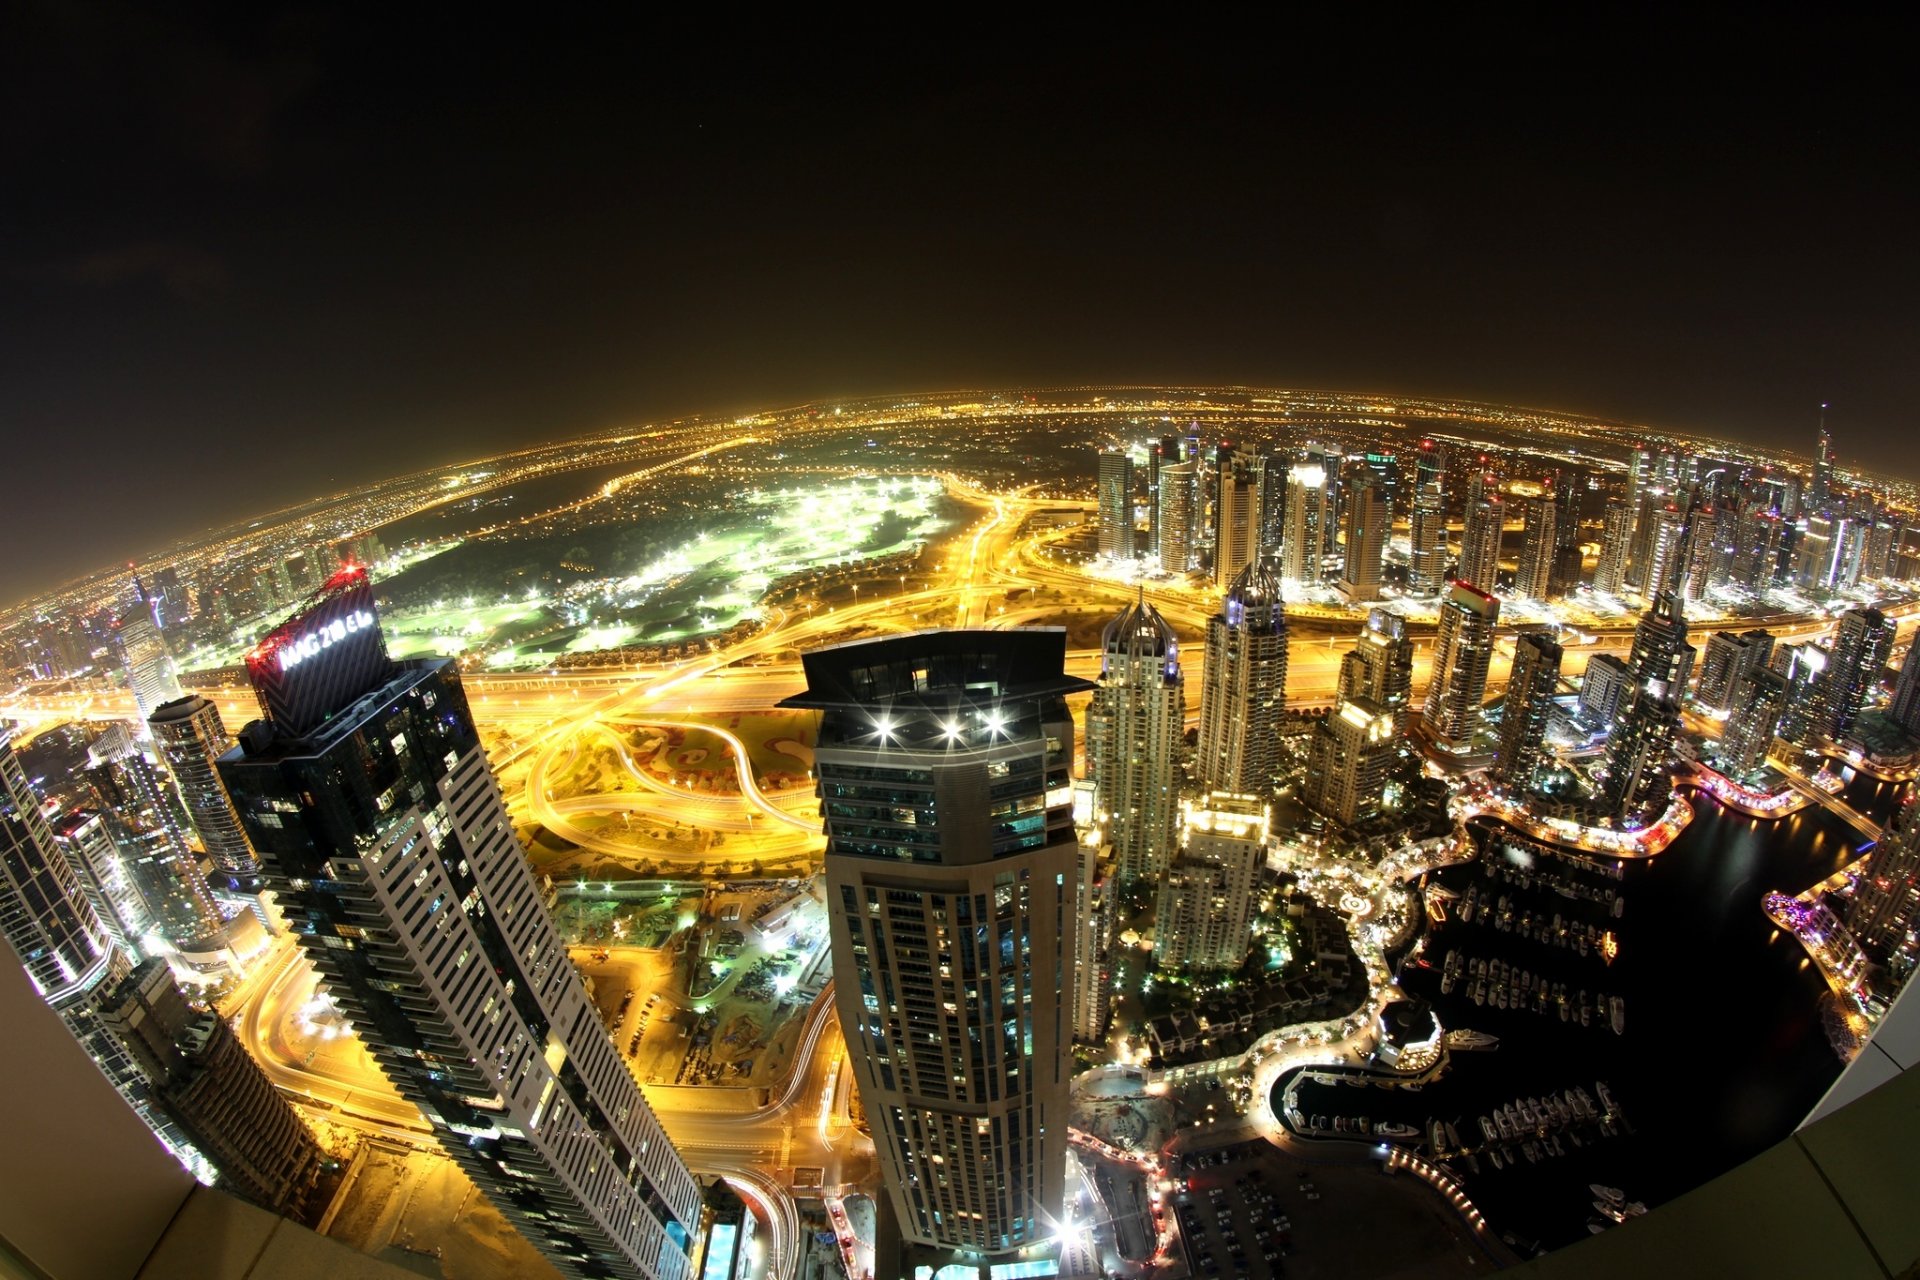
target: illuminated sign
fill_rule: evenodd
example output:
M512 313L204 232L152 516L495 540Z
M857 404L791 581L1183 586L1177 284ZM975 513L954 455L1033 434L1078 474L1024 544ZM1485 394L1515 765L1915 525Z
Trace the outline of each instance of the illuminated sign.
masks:
M279 666L283 672L318 654L349 635L374 626L374 615L366 609L356 609L343 616L328 620L299 636L283 642L277 651Z

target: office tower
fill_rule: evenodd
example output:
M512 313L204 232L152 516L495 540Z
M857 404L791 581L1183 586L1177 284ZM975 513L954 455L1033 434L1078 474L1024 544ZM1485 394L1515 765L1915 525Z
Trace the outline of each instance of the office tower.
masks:
M1404 755L1394 710L1363 697L1344 698L1316 727L1309 749L1308 771L1301 784L1301 798L1308 807L1344 826L1375 816L1388 806L1398 785Z
M1258 550L1261 485L1260 460L1250 453L1235 451L1222 456L1217 476L1214 552L1214 584L1223 589L1232 584L1242 569L1255 560Z
M225 1019L214 1012L195 1012L181 993L164 961L149 958L100 997L100 1023L117 1037L147 1083L150 1106L165 1112L218 1174L218 1186L273 1212L298 1218L304 1216L325 1156L316 1139L242 1045Z
M1409 726L1412 680L1413 645L1406 632L1404 618L1381 609L1373 609L1353 648L1342 659L1336 692L1339 699L1362 699L1383 707L1394 716L1397 735L1403 738Z
M1423 729L1436 745L1453 752L1467 751L1478 726L1493 650L1500 601L1464 581L1450 586L1440 611L1432 671L1422 717Z
M1863 517L1849 515L1839 522L1836 532L1836 544L1831 589L1843 591L1852 589L1858 585L1863 573L1869 539L1872 531L1871 523Z
M1104 824L1122 882L1157 878L1177 845L1179 764L1185 717L1184 685L1175 632L1144 598L1113 619L1103 631L1101 676L1086 715L1088 771L1095 784L1096 819Z
M1245 961L1250 945L1259 872L1265 863L1269 820L1265 797L1213 791L1185 806L1182 847L1160 884L1155 922L1154 960L1157 965L1190 970L1236 969Z
M1799 644L1776 645L1769 667L1783 676L1787 684L1786 703L1779 722L1778 736L1796 744L1810 745L1814 742L1820 722L1818 712L1829 663L1827 651L1815 642Z
M1177 437L1163 437L1150 447L1148 453L1148 469L1147 507L1149 524L1147 549L1157 556L1159 547L1161 473L1164 468L1180 462L1179 441Z
M1279 751L1280 725L1285 708L1288 639L1280 581L1266 561L1245 565L1208 624L1195 772L1203 788L1264 796L1272 790L1280 770Z
M187 590L175 566L165 566L154 574L150 598L162 629L169 629L191 619L192 612L189 606Z
M1101 840L1097 828L1090 824L1081 834L1078 848L1074 916L1081 922L1073 978L1073 1038L1090 1043L1098 1042L1106 1033L1111 1016L1112 992L1110 954L1115 906L1114 870L1108 847Z
M1895 634L1895 624L1877 609L1855 608L1841 615L1837 623L1826 674L1818 687L1815 711L1815 730L1821 735L1837 743L1852 731L1869 694L1878 684L1888 663Z
M217 767L272 891L325 987L397 1091L420 1108L446 1154L557 1269L581 1277L685 1278L701 1195L606 1033L541 899L480 744L455 663L445 658L396 663L387 657L366 572L350 567L338 573L247 656L248 673L265 717L248 725Z
M55 847L62 853L77 874L83 892L94 912L116 941L134 955L142 949L142 940L157 927L142 895L123 864L107 818L97 811L76 810L49 821Z
M1162 572L1183 576L1191 568L1196 538L1196 468L1193 462L1161 466L1160 477L1157 554Z
M260 887L259 863L245 837L238 817L217 772L216 762L232 745L215 704L197 695L162 704L149 716L148 727L177 786L191 824L213 864L218 887L242 895L256 894Z
M828 835L825 859L836 1003L892 1206L904 1238L917 1244L998 1254L1050 1240L1062 1221L1069 1120L1070 979L1081 923L1073 911L1078 847L1072 811L1073 726L1065 698L1089 686L1066 674L1063 630L931 632L841 645L802 655L807 690L782 705L822 710L814 758ZM1154 630L1159 621L1132 609L1127 624Z
M1688 628L1679 599L1670 592L1656 597L1637 623L1627 665L1632 677L1635 696L1651 690L1658 696L1677 702L1684 693L1692 667L1694 650L1687 642Z
M1704 600L1712 583L1719 552L1716 536L1719 514L1709 507L1695 508L1689 516L1680 554L1677 584L1684 600L1689 603Z
M1732 709L1724 732L1714 749L1714 761L1721 772L1736 779L1745 779L1765 763L1786 705L1788 687L1786 677L1762 666L1747 673L1738 684L1732 696Z
M1488 490L1485 496L1469 505L1463 530L1457 579L1491 594L1496 585L1502 534L1505 517L1505 505L1496 491Z
M1818 513L1825 512L1832 496L1831 485L1833 456L1831 434L1825 420L1828 405L1824 403L1820 407L1816 444L1813 460L1811 480L1806 498L1807 506L1811 512Z
M1601 797L1617 818L1630 829L1647 824L1665 806L1670 790L1669 767L1680 722L1677 705L1662 692L1644 687L1635 691L1619 723L1607 739Z
M1379 599L1382 561L1390 528L1391 516L1385 487L1367 473L1365 477L1347 487L1344 536L1343 573L1337 589L1349 603L1362 603Z
M1914 643L1910 641L1894 689L1892 699L1888 708L1888 718L1912 736L1920 737L1920 660L1914 649Z
M1643 446L1636 449L1629 460L1628 471L1627 502L1630 508L1637 507L1640 497L1653 482L1655 450Z
M121 619L117 634L129 687L143 722L159 705L183 696L174 665L162 636L144 605Z
M1284 581L1309 585L1317 584L1321 580L1324 548L1331 519L1328 489L1329 471L1319 460L1297 462L1287 473L1286 534L1281 545L1281 576Z
M1595 592L1616 597L1625 591L1628 560L1633 541L1633 508L1626 503L1615 501L1607 504L1604 515L1600 554L1596 567L1593 585Z
M1884 512L1872 521L1867 533L1866 550L1860 577L1871 580L1887 579L1894 576L1895 558L1894 553L1904 533L1904 523L1895 516Z
M1447 583L1446 572L1450 560L1444 478L1446 464L1444 452L1430 440L1422 440L1416 457L1415 484L1409 520L1410 543L1409 590L1414 595L1429 596L1438 594Z
M1792 579L1797 586L1809 589L1832 589L1838 570L1837 560L1840 543L1836 536L1836 524L1840 523L1833 515L1822 512L1816 512L1803 518L1798 527L1792 554Z
M1553 595L1552 586L1555 556L1557 552L1557 509L1553 502L1544 498L1527 502L1523 511L1524 522L1521 548L1512 590L1517 595L1536 600L1547 600Z
M1914 949L1915 924L1920 922L1920 802L1910 796L1903 802L1856 882L1847 915L1847 924L1854 937L1874 959L1883 963Z
M1743 633L1717 632L1710 636L1701 661L1701 670L1695 697L1697 703L1724 718L1733 709L1735 698L1747 676L1766 667L1772 653L1773 635L1765 630L1751 630Z
M1683 555L1686 526L1686 514L1675 505L1667 504L1649 513L1647 531L1643 539L1645 566L1639 580L1640 593L1644 599L1650 600L1669 592L1679 593L1683 588Z
M1532 789L1546 757L1545 736L1559 679L1563 648L1543 633L1529 633L1518 637L1499 730L1495 759L1491 772L1494 779L1514 795L1523 795Z
M1632 685L1632 676L1625 662L1616 656L1603 654L1591 657L1583 675L1579 698L1579 719L1596 728L1608 728L1614 723Z
M1736 523L1734 552L1729 570L1730 579L1753 591L1765 591L1777 580L1784 523L1777 514L1762 507L1749 507L1741 511Z
M1133 471L1130 456L1119 452L1101 452L1098 459L1097 496L1098 535L1098 553L1102 556L1129 560L1134 554Z
M114 725L90 746L86 774L125 868L161 935L177 947L189 949L218 935L225 921L185 833L184 813L159 763L119 725Z
M1276 566L1280 563L1286 538L1286 507L1289 485L1289 462L1278 453L1269 448L1263 449L1259 459L1260 467L1258 556Z

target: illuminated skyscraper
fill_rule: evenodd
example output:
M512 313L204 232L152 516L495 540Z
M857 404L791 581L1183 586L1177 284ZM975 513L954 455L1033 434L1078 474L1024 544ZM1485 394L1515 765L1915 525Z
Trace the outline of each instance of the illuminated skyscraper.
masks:
M1745 680L1754 672L1765 669L1771 657L1774 636L1763 629L1738 633L1727 631L1715 632L1709 637L1701 662L1701 669L1695 699L1702 706L1724 717L1731 712Z
M1110 1019L1113 993L1111 977L1111 948L1117 886L1110 852L1096 825L1089 821L1080 830L1073 914L1080 922L1073 982L1073 1037L1088 1043L1098 1042L1106 1033Z
M1523 795L1533 788L1545 757L1545 735L1560 674L1563 648L1542 632L1518 636L1502 713L1492 776L1513 794Z
M107 828L119 850L121 863L143 900L160 933L173 944L183 948L215 938L225 921L187 837L184 813L167 775L145 745L136 742L123 726L114 725L90 747L87 776L101 808Z
M1622 594L1626 587L1626 572L1633 539L1633 509L1626 502L1609 502L1605 510L1600 553L1595 572L1593 586L1596 592L1616 596Z
M1448 590L1441 607L1431 676L1422 716L1422 726L1432 742L1451 752L1467 751L1480 721L1501 603L1490 594L1464 582L1455 582Z
M1883 963L1904 954L1910 960L1915 949L1915 930L1920 924L1920 803L1910 795L1902 804L1858 878L1847 917L1848 929L1873 958Z
M1385 487L1363 471L1363 478L1348 487L1345 500L1343 572L1338 587L1343 597L1354 604L1379 599L1382 561L1390 528L1391 518Z
M121 619L117 634L129 686L143 722L159 705L182 697L174 663L161 634L146 607L141 604Z
M1244 962L1249 951L1259 872L1265 864L1268 827L1267 802L1264 797L1212 792L1185 807L1182 848L1160 883L1155 921L1154 961L1159 965L1188 970L1236 969Z
M397 663L388 659L365 571L341 571L247 657L248 671L266 717L247 726L217 766L274 895L322 981L398 1093L419 1107L446 1152L555 1268L574 1276L684 1280L701 1194L609 1038L561 941L519 845L467 706L457 666L446 658Z
M77 810L54 819L50 824L55 844L78 874L83 891L98 917L118 943L137 955L144 937L157 927L138 888L125 867L106 815L93 810Z
M1750 672L1738 683L1732 696L1732 708L1725 730L1714 748L1714 763L1725 775L1744 780L1765 763L1786 704L1788 688L1786 678L1774 671L1763 667Z
M1449 554L1444 477L1446 464L1443 451L1430 440L1422 440L1416 460L1415 483L1409 521L1410 536L1409 589L1413 595L1427 596L1437 594L1445 587Z
M1110 622L1103 633L1101 676L1086 714L1088 771L1095 785L1096 820L1104 823L1122 881L1157 879L1177 846L1179 767L1185 716L1184 686L1175 632L1150 604L1141 599Z
M1644 573L1639 577L1642 597L1651 600L1670 591L1678 595L1684 591L1684 550L1687 515L1676 506L1667 503L1647 515L1648 525L1642 544L1645 549Z
M1409 728L1412 680L1413 646L1401 616L1379 609L1373 609L1353 648L1342 659L1336 692L1339 699L1363 699L1381 707L1393 714L1397 736L1403 737Z
M1678 596L1668 593L1656 597L1637 623L1627 665L1633 679L1634 695L1651 690L1656 696L1677 702L1683 695L1691 672L1695 651L1687 641L1688 627Z
M1557 508L1553 501L1543 498L1525 504L1522 542L1513 588L1514 594L1537 600L1550 599L1557 549Z
M1915 653L1914 642L1910 641L1895 686L1888 712L1889 718L1910 734L1920 738L1920 659Z
M1590 657L1582 677L1579 718L1590 727L1607 728L1614 723L1632 688L1632 677L1625 663L1615 655L1600 654Z
M1280 582L1265 562L1245 565L1208 624L1196 772L1203 788L1264 796L1271 791L1279 772L1279 734L1285 704L1288 640Z
M1258 552L1262 460L1247 452L1233 451L1222 457L1217 475L1214 542L1214 583L1223 589L1232 583L1243 568L1254 561Z
M1098 549L1099 555L1130 560L1134 553L1133 471L1130 457L1126 453L1104 452L1099 455L1097 485Z
M232 747L217 708L210 700L197 695L162 704L148 718L149 729L177 785L190 822L212 862L220 889L249 896L260 891L260 868L216 769L217 759Z
M1052 1239L1062 1219L1068 1143L1072 978L1080 921L1075 911L1078 850L1072 808L1073 724L1065 699L1088 684L1064 674L1065 632L1036 630L930 632L836 646L802 655L808 689L784 704L823 712L814 756L828 840L825 858L836 1006L901 1234L917 1244L1001 1254Z
M1316 586L1321 580L1324 549L1332 516L1328 492L1329 472L1320 460L1296 463L1288 473L1285 517L1287 527L1281 550L1281 577L1285 582Z
M1666 803L1671 786L1670 768L1674 743L1680 724L1678 706L1657 690L1643 688L1636 692L1606 744L1601 796L1616 818L1632 829L1651 821Z
M1192 566L1198 524L1194 462L1161 466L1158 502L1158 544L1156 548L1162 572L1183 576Z
M1837 743L1852 731L1867 698L1883 676L1895 635L1895 624L1877 609L1857 608L1843 613L1837 623L1826 676L1818 685L1814 727L1819 734Z
M1464 526L1457 579L1489 594L1495 590L1506 505L1495 490L1488 488L1479 500L1469 505Z
M1821 403L1811 479L1806 500L1808 511L1819 513L1826 511L1832 495L1831 482L1833 455L1831 434L1825 420L1827 404Z
M1346 697L1317 725L1310 745L1308 768L1299 791L1306 806L1344 826L1378 815L1387 804L1390 789L1396 785L1403 756L1394 710L1363 697Z

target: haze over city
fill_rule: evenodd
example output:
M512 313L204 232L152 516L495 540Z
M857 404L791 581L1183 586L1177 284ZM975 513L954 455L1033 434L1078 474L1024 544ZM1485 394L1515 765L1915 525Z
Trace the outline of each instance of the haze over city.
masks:
M1228 1277L1904 1274L1920 1246L1890 1170L1920 1138L1911 974L1920 962L1920 472L1910 469L1916 149L1892 37L1863 20L1321 27L1189 33L1035 28L908 44L810 29L719 43L687 24L546 13L499 25L277 5L235 16L44 6L10 19L0 154L18 180L0 272L0 403L12 464L0 590L0 1093L16 1099L0 1179L0 1273L103 1280L178 1273L708 1280L1209 1280Z

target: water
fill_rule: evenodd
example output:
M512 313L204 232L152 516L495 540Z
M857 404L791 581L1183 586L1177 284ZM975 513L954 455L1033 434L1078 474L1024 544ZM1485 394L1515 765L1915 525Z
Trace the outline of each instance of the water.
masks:
M1621 947L1614 964L1498 931L1477 916L1471 925L1452 920L1429 938L1425 968L1407 967L1404 986L1433 1002L1444 1026L1489 1031L1502 1041L1493 1053L1457 1053L1447 1076L1419 1091L1303 1087L1301 1108L1422 1124L1428 1116L1453 1122L1463 1143L1482 1145L1477 1117L1506 1102L1582 1086L1597 1100L1596 1081L1607 1082L1634 1132L1613 1139L1582 1130L1592 1143L1565 1155L1496 1172L1483 1156L1480 1175L1465 1175L1466 1189L1497 1229L1553 1248L1586 1237L1593 1182L1617 1187L1654 1206L1724 1172L1786 1137L1830 1086L1842 1066L1822 1030L1819 1004L1826 987L1791 937L1778 933L1759 909L1770 889L1798 893L1851 860L1862 837L1844 822L1816 808L1774 824L1734 814L1699 796L1694 821L1668 851L1650 863L1625 865L1619 882L1559 860L1538 859L1533 870L1577 875L1580 882L1620 891L1626 907L1617 921L1601 906L1494 881L1479 863L1440 872L1439 881L1462 894L1476 884L1530 907L1612 928ZM1439 994L1442 957L1452 948L1516 965L1568 985L1625 997L1625 1035L1615 1035L1601 1015L1589 1027L1471 1002L1465 977L1448 996ZM1847 798L1871 816L1884 819L1902 794L1898 786L1855 780ZM1501 826L1484 824L1494 865L1520 866L1526 857L1500 853Z

